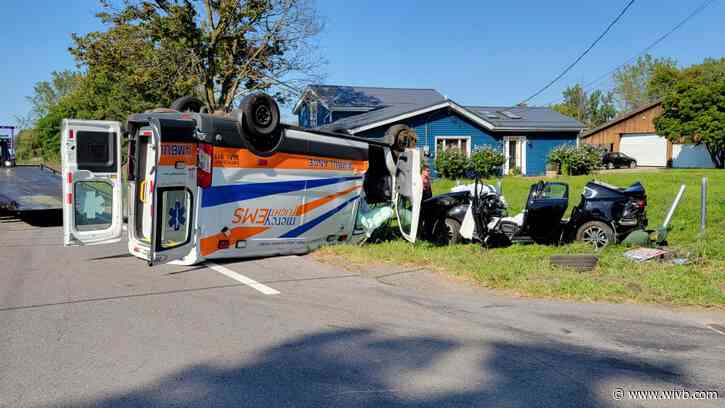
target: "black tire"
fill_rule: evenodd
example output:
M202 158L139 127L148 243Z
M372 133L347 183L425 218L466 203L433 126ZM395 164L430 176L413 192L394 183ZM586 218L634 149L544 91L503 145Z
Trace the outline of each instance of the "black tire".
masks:
M280 118L279 107L273 98L268 95L261 93L247 95L242 101L240 105L240 110L233 111L232 115L238 123L240 134L244 142L253 153L260 156L269 156L275 152L282 140L282 133L280 125Z
M606 167L611 170L612 169L614 169L614 164L612 163L608 163Z
M582 242L590 244L596 249L602 248L614 242L615 240L614 231L612 227L601 221L587 221L578 228L576 235L576 240Z
M280 122L280 113L279 108L275 100L269 95L262 93L257 93L246 96L239 105L243 115L243 126L245 130L254 136L260 138L264 138L274 135L278 130Z
M447 218L442 221L438 221L436 224L434 234L435 243L439 245L454 245L463 241L460 232L461 224L456 220L451 218Z
M629 167L630 169L634 169L638 166L637 165L636 161L631 161L633 162L630 162Z
M201 112L205 105L201 100L195 97L191 96L186 96L179 98L172 102L170 109L181 112Z
M402 124L391 126L386 132L386 139L392 143L394 150L402 151L408 148L416 147L416 134L409 126Z

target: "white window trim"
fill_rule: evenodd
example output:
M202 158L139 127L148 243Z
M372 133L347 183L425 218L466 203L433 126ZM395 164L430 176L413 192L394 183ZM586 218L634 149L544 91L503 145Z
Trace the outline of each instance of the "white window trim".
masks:
M503 152L505 157L504 168L504 175L508 175L510 170L509 167L509 155L508 142L512 140L517 140L521 145L521 171L522 175L526 175L527 173L526 165L527 161L526 150L527 152L527 138L524 136L503 136Z
M458 140L463 140L463 139L467 140L467 145L466 154L469 159L471 156L471 136L435 136L434 147L434 158L437 157L437 148L439 140L449 140L453 139Z

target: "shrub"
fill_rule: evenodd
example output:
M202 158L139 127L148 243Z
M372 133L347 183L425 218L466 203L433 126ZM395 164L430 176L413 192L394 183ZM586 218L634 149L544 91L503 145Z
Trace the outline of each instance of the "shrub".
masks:
M445 178L452 179L458 179L464 177L469 165L466 155L456 149L451 149L447 150L438 150L435 162L436 169L439 175Z
M471 170L483 178L488 178L500 174L500 167L504 164L505 158L504 154L500 151L489 146L485 146L477 149L472 153L469 165Z
M600 150L593 146L584 144L578 147L571 145L561 145L553 148L548 157L548 162L558 166L560 172L566 175L580 175L589 174L595 169L600 167L602 162L602 154Z

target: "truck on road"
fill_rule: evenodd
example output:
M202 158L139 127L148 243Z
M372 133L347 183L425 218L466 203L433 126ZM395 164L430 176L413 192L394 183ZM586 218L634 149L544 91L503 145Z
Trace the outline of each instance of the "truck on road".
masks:
M36 211L61 210L62 206L61 187L61 178L58 172L44 165L16 165L14 132L15 128L11 126L0 126L0 131L9 129L9 134L0 134L0 210L9 211L15 213L27 213Z

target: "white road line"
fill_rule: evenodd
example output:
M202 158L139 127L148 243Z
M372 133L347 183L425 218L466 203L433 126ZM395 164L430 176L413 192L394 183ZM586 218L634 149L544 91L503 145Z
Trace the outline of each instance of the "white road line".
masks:
M224 275L250 287L266 295L275 295L280 294L280 292L272 288L247 277L229 269L225 267L212 262L206 262L206 265L210 268Z

